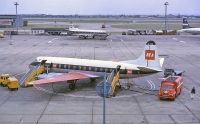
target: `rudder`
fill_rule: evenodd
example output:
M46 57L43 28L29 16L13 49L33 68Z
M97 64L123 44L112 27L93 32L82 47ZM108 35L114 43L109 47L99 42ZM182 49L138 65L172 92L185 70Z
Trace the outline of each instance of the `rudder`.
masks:
M183 17L182 27L183 29L190 28L190 26L188 22L186 17Z

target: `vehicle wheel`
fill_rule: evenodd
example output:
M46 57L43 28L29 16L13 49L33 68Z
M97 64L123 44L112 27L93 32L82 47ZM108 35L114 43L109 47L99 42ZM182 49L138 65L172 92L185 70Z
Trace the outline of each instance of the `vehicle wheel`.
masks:
M90 78L90 82L92 83L97 81L96 80L95 78Z
M122 32L122 35L126 35L126 32Z
M10 91L14 91L16 89L14 88L9 88Z
M75 90L75 85L76 84L72 83L70 84L69 85L69 89L71 90Z
M116 97L117 93L117 91L114 91L112 95L112 97Z
M171 101L175 101L175 98L172 98Z

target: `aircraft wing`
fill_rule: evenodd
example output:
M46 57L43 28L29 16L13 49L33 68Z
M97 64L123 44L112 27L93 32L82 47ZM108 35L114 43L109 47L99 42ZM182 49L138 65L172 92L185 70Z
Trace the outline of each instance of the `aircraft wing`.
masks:
M56 83L66 81L74 80L78 80L92 78L98 78L99 76L91 74L80 72L71 72L67 73L61 73L54 75L50 74L52 75L46 77L43 79L36 80L29 83L30 84L45 84Z

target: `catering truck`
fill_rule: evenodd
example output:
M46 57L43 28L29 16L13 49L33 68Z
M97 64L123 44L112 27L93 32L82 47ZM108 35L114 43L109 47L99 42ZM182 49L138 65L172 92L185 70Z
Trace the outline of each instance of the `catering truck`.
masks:
M159 91L159 95L158 95L160 99L166 99L175 100L176 97L181 93L183 85L183 77L181 76L170 76L166 78L162 81L161 80L161 85Z

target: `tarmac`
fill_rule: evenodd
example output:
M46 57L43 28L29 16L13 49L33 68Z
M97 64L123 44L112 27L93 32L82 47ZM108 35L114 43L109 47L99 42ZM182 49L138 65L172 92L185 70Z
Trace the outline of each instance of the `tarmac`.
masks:
M157 95L161 80L159 78L163 78L163 73L160 73L150 76L133 79L121 80L123 87L115 97L110 98L106 98L106 124L189 124L200 124L200 81L199 77L200 71L200 36L196 35L181 35L157 36L153 35L133 36L124 36L117 34L109 36L107 40L98 40L92 39L82 40L73 36L41 36L25 35L7 36L0 40L0 72L15 75L18 79L26 72L28 71L28 65L39 56L55 56L92 59L110 60L117 61L135 59L140 55L146 42L153 39L157 44L160 56L165 57L164 68L173 68L185 71L184 76L184 86L183 91L180 96L177 97L175 101L160 101ZM103 102L101 97L97 95L94 84L89 83L89 80L78 81L77 89L74 91L70 91L67 84L65 83L50 85L22 88L17 91L10 91L5 87L0 87L0 124L103 124ZM197 94L192 101L190 97L190 92L193 86L195 86ZM132 84L130 90L126 89L127 82ZM100 78L97 82L101 80Z

